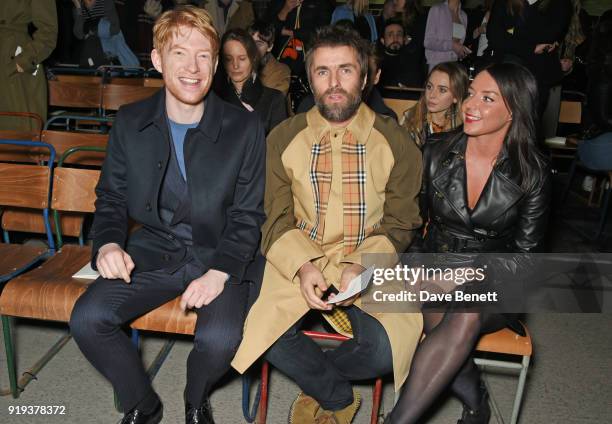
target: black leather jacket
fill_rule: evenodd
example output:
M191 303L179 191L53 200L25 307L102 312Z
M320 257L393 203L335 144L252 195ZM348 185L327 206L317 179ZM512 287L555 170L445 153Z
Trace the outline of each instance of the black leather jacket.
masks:
M547 168L543 169L529 190L521 189L520 176L518 169L507 156L502 156L494 167L491 175L474 209L469 211L467 205L465 158L467 135L461 134L450 134L448 139L425 144L423 154L424 173L421 197L421 210L423 221L428 223L422 251L426 252L525 253L537 251L541 246L547 226L550 198L550 176Z

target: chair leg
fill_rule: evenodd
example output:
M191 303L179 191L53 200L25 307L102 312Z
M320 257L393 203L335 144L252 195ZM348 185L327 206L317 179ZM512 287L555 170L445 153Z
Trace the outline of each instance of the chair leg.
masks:
M606 223L608 215L608 211L612 189L612 185L606 189L604 196L602 208L601 215L597 232L594 238L597 242L603 233Z
M378 378L375 383L373 390L373 394L372 407L370 424L377 424L379 415L382 395L382 379Z
M17 382L17 374L15 360L15 356L11 332L10 323L10 317L2 315L2 323L7 362L8 373L9 377L10 390L13 398L16 399L18 398L20 393Z
M573 180L577 166L578 160L576 157L572 162L571 166L569 171L568 180L563 192L561 199L561 205L564 205L571 187L572 180Z
M520 372L517 390L513 407L513 410L511 419L510 424L516 424L518 421L519 412L524 391L528 369L530 361L530 356L523 356L521 372Z
M262 365L261 376L261 383L260 401L256 420L257 424L264 424L266 423L268 403L268 393L269 371L269 364L267 361L263 361Z

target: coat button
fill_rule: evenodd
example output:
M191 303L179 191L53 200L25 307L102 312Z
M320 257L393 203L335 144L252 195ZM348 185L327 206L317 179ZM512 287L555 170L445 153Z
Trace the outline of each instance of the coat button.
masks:
M172 234L168 234L168 238L171 240L175 240L175 236Z
M152 209L151 204L148 202L147 202L145 207L148 212L149 210L149 213Z
M163 162L159 161L157 163L158 170L159 168L161 171L162 167L162 163Z
M437 191L436 190L435 195L436 197L440 198L444 198L444 196L441 192Z
M451 189L451 191L456 191L456 186L452 186Z
M170 255L168 254L164 254L163 256L163 260L166 261L170 261Z

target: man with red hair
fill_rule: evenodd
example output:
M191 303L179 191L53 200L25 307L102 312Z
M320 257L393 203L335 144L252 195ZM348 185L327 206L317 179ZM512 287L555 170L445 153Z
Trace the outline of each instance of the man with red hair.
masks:
M256 116L224 102L209 91L218 60L219 38L209 15L203 9L187 6L163 13L154 26L154 49L151 55L154 66L163 74L165 88L150 98L121 108L114 123L100 180L96 189L97 197L93 228L93 265L101 274L75 305L70 324L76 342L86 357L113 385L125 414L121 424L159 423L163 414L161 401L153 389L136 350L121 329L123 325L180 295L182 308L195 310L197 314L194 345L187 361L187 382L185 391L186 423L214 423L208 397L212 387L227 371L241 338L251 283L259 279L249 270L258 246L263 218L263 198L265 143L263 127ZM128 219L143 224L140 229L128 235Z

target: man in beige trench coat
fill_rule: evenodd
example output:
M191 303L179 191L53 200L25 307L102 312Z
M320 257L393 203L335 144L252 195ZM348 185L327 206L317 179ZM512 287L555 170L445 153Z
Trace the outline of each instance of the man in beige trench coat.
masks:
M324 352L299 331L302 319L310 309L337 316L323 294L333 284L342 292L351 280L364 271L368 253L385 253L393 257L407 248L421 223L417 202L421 181L421 153L394 120L377 115L361 101L361 91L366 81L368 57L367 48L355 32L343 28L327 27L319 31L307 56L306 64L316 104L310 111L286 120L270 133L267 144L265 209L267 220L262 229L262 250L267 260L260 296L247 317L243 340L232 364L241 374L263 353L272 365L296 381L303 391L292 405L290 423L350 423L359 407L359 395L353 393L350 381L373 378L393 372L397 390L407 376L413 354L421 334L422 320L420 313L367 314L360 309L360 299L352 298L340 304L350 320L353 338L333 350Z

